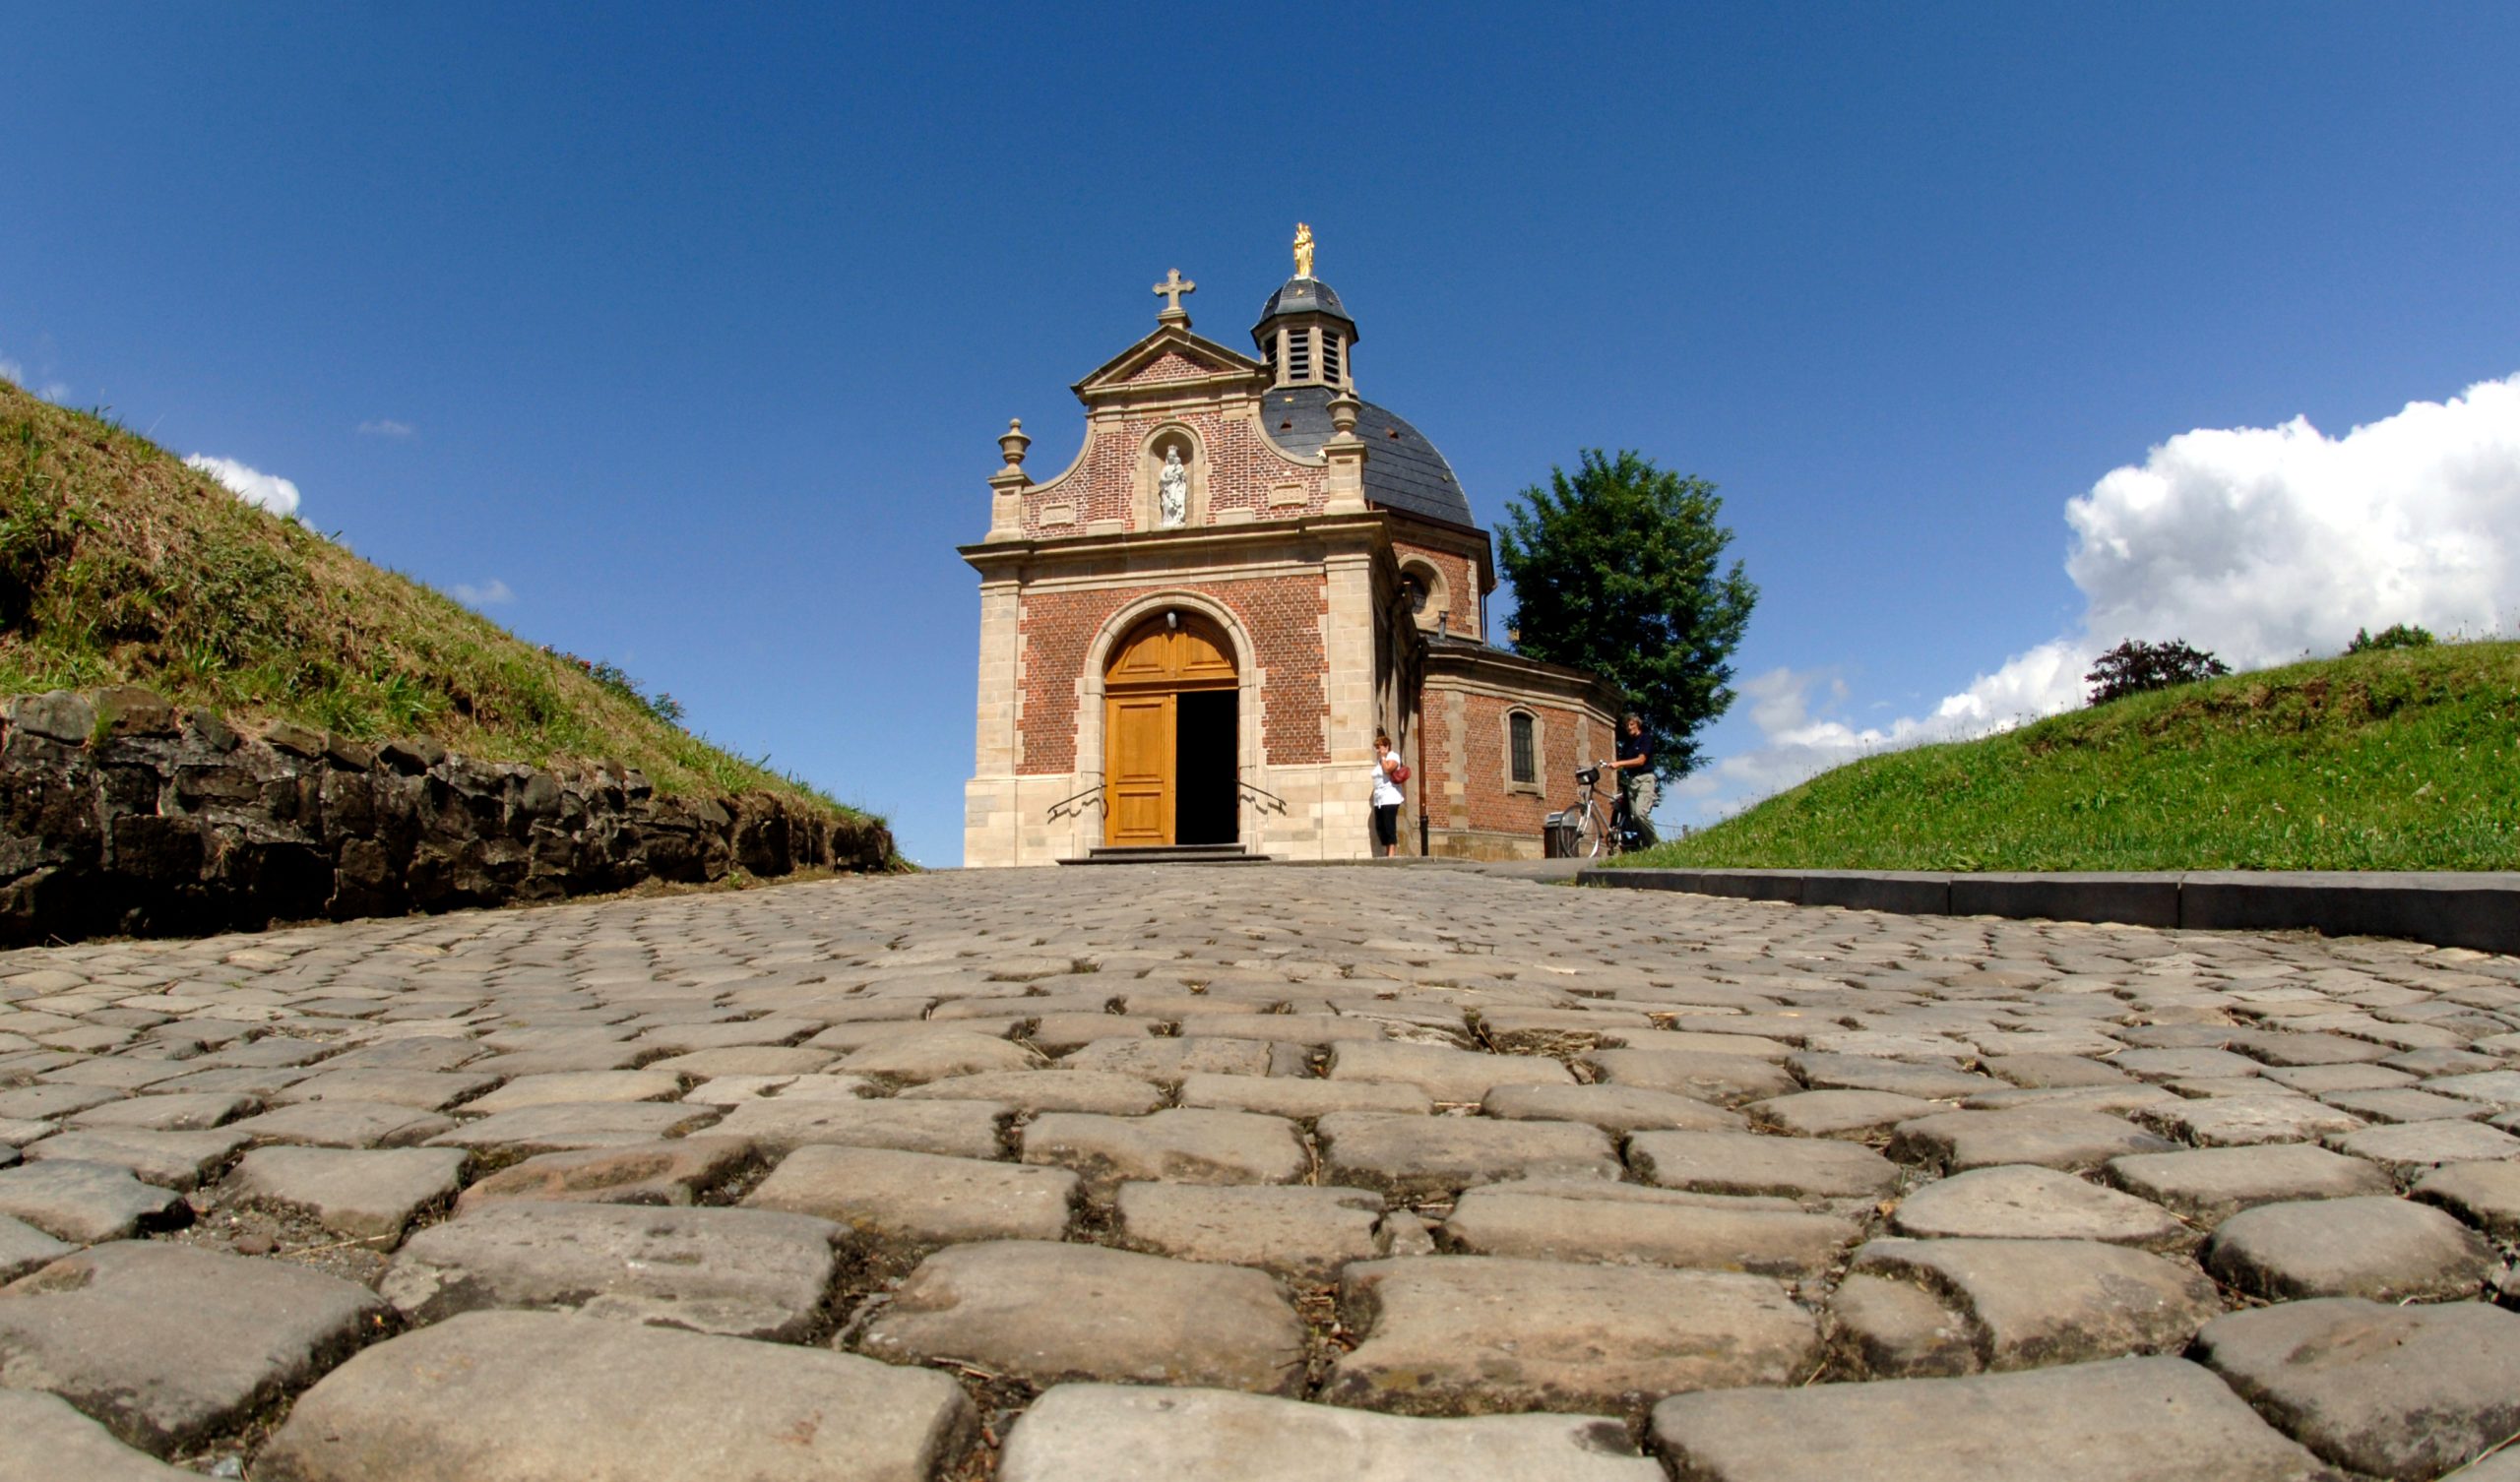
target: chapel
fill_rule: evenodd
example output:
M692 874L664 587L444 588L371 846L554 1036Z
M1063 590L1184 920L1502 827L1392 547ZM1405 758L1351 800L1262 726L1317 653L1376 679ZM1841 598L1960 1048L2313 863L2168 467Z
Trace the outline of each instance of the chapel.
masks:
M1492 547L1447 459L1408 420L1359 397L1358 325L1330 285L1314 276L1311 231L1298 226L1292 276L1266 297L1245 352L1195 334L1184 300L1197 286L1173 269L1160 284L1156 328L1073 385L1086 416L1081 448L1067 467L1037 481L1020 418L1002 435L985 537L959 550L980 577L980 617L975 772L967 785L965 865L975 867L1171 856L1335 859L1370 857L1373 737L1384 730L1409 768L1399 852L1495 859L1541 855L1544 816L1569 798L1574 769L1611 754L1618 696L1596 674L1526 658L1487 641Z

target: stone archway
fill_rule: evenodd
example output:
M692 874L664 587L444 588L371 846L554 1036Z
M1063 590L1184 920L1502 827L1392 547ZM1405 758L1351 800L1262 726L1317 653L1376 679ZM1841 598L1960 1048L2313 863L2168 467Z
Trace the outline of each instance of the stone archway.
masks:
M1232 843L1238 839L1239 675L1228 637L1215 621L1196 611L1172 609L1144 618L1114 645L1102 671L1106 846L1132 847Z

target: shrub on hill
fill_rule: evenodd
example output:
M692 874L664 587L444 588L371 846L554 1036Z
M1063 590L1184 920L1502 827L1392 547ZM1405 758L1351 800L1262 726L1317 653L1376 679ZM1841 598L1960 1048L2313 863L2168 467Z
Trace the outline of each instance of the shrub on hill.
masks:
M2421 626L2400 623L2391 625L2375 635L2360 627L2346 652L2355 653L2394 648L2428 647L2436 642L2434 635Z
M2211 652L2196 649L2177 638L2158 645L2130 639L2100 656L2085 679L2094 685L2089 703L2098 705L2128 696L2230 674L2230 668Z

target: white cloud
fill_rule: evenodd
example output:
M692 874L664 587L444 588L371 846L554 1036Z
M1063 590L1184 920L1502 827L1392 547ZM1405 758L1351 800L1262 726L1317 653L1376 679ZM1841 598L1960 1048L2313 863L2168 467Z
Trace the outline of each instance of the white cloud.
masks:
M410 424L392 419L372 419L359 423L356 430L359 435L381 437L393 439L408 439L415 435L416 429Z
M1845 688L1824 671L1772 670L1740 684L1762 744L1719 761L1678 787L1707 817L1722 816L1868 751L1985 733L2082 705L2093 658L2125 639L2182 639L2243 669L2342 650L2357 629L2415 622L2443 635L2491 633L2520 610L2520 375L2477 385L2445 402L2413 402L2396 414L2331 439L2300 417L2275 428L2198 429L2152 448L2143 463L2113 469L2063 511L2075 541L2065 567L2087 603L2078 629L2015 655L1922 714L1864 729L1813 716L1815 692L1826 681L1840 700Z
M246 502L281 516L293 516L300 506L300 495L297 486L290 480L262 472L234 460L198 454L185 457L186 465L208 474Z
M485 585L477 587L468 584L456 584L451 589L451 594L460 602L476 608L503 604L513 601L515 594L504 581L494 578Z

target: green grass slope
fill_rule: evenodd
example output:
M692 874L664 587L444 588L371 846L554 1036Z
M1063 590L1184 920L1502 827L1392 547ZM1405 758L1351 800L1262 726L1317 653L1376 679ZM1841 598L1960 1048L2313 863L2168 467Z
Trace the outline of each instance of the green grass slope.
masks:
M535 764L610 758L642 770L662 793L767 791L838 813L858 816L800 783L718 748L674 725L632 686L522 641L429 587L369 563L297 523L255 509L150 442L98 417L54 406L0 379L0 695L129 682L232 717L287 719L361 739L423 734L474 758Z
M1638 866L1964 871L2260 869L2371 870L2520 870L2520 643L2478 642L2347 655L2158 691L2060 715L1982 740L1881 754L1833 770L1711 829L1617 862Z

